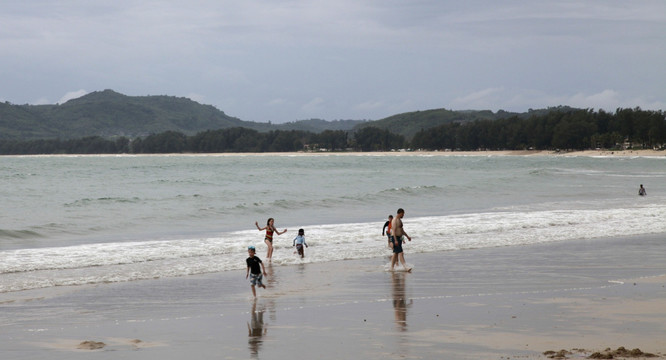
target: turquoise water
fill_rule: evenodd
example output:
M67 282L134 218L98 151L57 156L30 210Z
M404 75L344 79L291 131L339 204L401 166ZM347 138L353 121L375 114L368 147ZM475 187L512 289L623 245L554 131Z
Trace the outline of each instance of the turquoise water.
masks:
M383 154L94 156L0 157L0 171L2 200L0 228L0 292L61 285L137 280L147 278L179 276L244 268L242 260L248 245L258 246L260 256L264 254L263 234L255 229L254 222L265 224L267 217L274 217L277 228L290 230L275 239L274 264L300 263L290 247L299 227L305 229L307 242L306 263L383 256L388 253L381 232L385 218L399 207L406 209L405 229L415 240L405 246L408 252L456 251L495 246L518 246L555 241L665 233L666 192L660 188L666 181L666 158L640 158L533 156L432 156L412 152L392 155ZM636 196L641 182L649 191L646 197Z

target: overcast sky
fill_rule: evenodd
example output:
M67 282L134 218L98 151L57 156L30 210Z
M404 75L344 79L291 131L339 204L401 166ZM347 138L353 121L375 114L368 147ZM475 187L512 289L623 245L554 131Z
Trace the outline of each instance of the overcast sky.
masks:
M0 101L16 104L58 104L90 92L111 89L130 96L163 95L186 97L215 107L242 120L279 123L314 118L329 120L348 119L376 120L399 113L433 108L519 111L562 105L615 111L617 107L666 110L666 0L533 0L529 1L471 0L228 0L139 1L117 0L3 0L0 6Z

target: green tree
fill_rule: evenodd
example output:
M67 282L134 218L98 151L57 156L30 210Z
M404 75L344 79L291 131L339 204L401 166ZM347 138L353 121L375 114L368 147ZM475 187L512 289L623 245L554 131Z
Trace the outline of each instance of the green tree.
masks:
M181 133L173 131L167 131L162 133L146 137L143 141L141 151L144 153L181 153L187 151L187 136Z
M403 148L405 141L403 136L394 134L389 131L373 127L366 127L358 130L354 135L355 144L357 149L364 151L387 151L393 149L398 149Z

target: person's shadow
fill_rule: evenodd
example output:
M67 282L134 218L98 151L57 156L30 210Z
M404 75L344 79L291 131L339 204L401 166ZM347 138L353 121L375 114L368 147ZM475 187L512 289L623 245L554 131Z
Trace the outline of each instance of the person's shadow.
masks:
M392 292L394 311L395 323L399 331L407 331L407 311L414 301L411 299L408 304L406 299L405 280L406 273L396 272L392 272Z
M263 341L262 337L266 335L267 329L264 325L263 316L264 311L263 307L257 310L257 302L256 298L253 302L251 312L251 316L250 320L247 324L248 328L248 347L252 358L258 358L259 350L261 346Z

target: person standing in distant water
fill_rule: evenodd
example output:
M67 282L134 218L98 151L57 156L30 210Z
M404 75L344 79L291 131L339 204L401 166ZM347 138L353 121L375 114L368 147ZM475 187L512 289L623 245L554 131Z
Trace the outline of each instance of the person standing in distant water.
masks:
M407 272L412 270L408 268L405 262L402 247L403 241L403 237L407 237L408 240L411 241L411 237L404 231L403 224L401 220L404 216L404 211L401 207L397 212L397 213L392 223L393 245L393 253L391 261L391 271L393 271L396 264L400 261Z
M272 244L273 240L273 233L280 235L288 231L285 228L281 233L276 229L274 225L274 218L268 218L266 227L260 228L257 221L255 222L256 228L260 231L266 230L265 238L264 240L268 248L267 253L266 260L270 262L272 260L273 246Z
M389 214L388 218L388 222L387 220L383 226L382 235L386 235L388 238L388 247L392 249L393 242L391 232L393 216Z
M305 242L304 233L304 229L299 229L298 234L298 235L293 241L293 246L296 246L297 250L297 253L301 256L299 257L304 258L304 250L303 246L308 247L307 243Z
M253 295L256 299L256 295L255 284L265 289L266 287L262 282L263 275L267 275L263 263L259 257L255 256L255 246L248 246L248 252L249 256L246 260L247 267L246 274L246 280L250 274L251 275L250 282Z
M643 184L640 184L640 186L638 194L641 196L645 196L646 194L646 190L643 186Z

